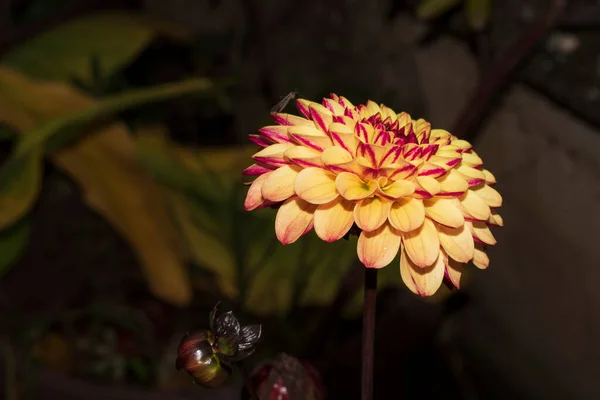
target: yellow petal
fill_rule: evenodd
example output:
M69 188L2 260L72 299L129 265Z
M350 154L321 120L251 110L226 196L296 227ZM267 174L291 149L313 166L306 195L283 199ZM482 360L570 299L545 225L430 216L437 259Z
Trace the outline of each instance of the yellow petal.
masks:
M450 149L450 146L442 146L436 153L436 155L442 157L452 159L456 159L461 160L462 156L461 153L460 153L453 149Z
M463 225L465 220L462 212L460 208L460 201L455 198L442 198L438 197L436 198L424 200L425 211L428 216L435 221L446 226L458 228Z
M249 211L254 210L261 206L265 200L262 196L262 187L264 183L267 179L271 173L266 173L259 176L254 180L249 188L244 204L245 210Z
M327 242L333 242L343 237L350 229L354 222L354 217L353 213L354 203L347 201L342 198L338 198L330 203L319 205L314 213L314 229L319 238Z
M476 185L481 183L485 181L485 174L481 171L470 166L465 163L462 163L455 169L466 179L470 186Z
M408 179L415 175L417 171L417 167L401 159L394 160L395 157L388 157L388 159L384 160L384 166L380 169L380 173L395 181ZM385 165L388 160L394 161L392 163Z
M441 186L441 194L454 194L458 195L463 193L468 190L469 186L467 182L458 172L454 170L450 170L447 174L440 178L438 180Z
M481 247L480 245L476 245L475 248L473 260L473 263L477 268L482 269L486 269L489 265L489 258L485 252Z
M358 122L355 126L355 134L361 139L362 143L370 143L373 139L375 133L375 129L370 123L366 122Z
M381 112L379 105L371 100L368 100L366 105L367 107L367 111L369 114L370 115L374 115Z
M322 150L331 146L332 146L332 142L329 136L325 135L322 131L313 126L312 127L306 126L291 126L288 130L289 136L293 138L298 144L319 150Z
M462 275L464 271L465 264L456 261L444 254L444 258L446 261L446 265L445 274L449 281L458 289L460 289L460 283ZM443 254L443 250L441 253Z
M259 161L270 163L285 163L284 155L285 151L295 146L294 144L288 143L278 143L269 146L261 150L252 156L253 159Z
M349 162L353 160L353 156L349 152L342 148L337 146L333 146L326 149L320 154L322 162L326 165L332 165L343 164Z
M385 157L388 152L388 147L375 144L366 144L364 143L358 147L357 152L357 156L365 158L368 162L368 166L374 168L379 168L380 166L381 160Z
M441 129L431 129L430 136L431 139L439 139L441 138L446 139L451 137L452 136L451 133L445 130Z
M451 141L452 145L456 146L465 152L470 150L472 147L472 146L468 141L460 139L456 139Z
M464 195L459 198L463 211L467 213L467 215L472 217L478 220L486 220L491 216L491 211L488 205L478 196L471 190L468 190Z
M321 152L317 150L310 148L302 146L294 146L284 152L284 157L296 164L303 167L318 166L316 167L323 166L321 159Z
M354 109L355 106L345 97L343 96L339 96L339 100L340 104L347 108Z
M396 120L397 119L397 115L394 110L382 104L380 106L381 111L382 119L386 119L389 117L391 121L392 122Z
M399 249L401 240L400 233L388 224L385 224L376 230L371 232L362 232L359 237L357 245L357 253L360 260L367 268L381 268L386 266L393 261Z
M449 170L454 166L460 162L460 154L458 158L452 158L439 156L436 152L436 155L433 155L429 160L430 163L437 165L445 169L445 170Z
M279 168L271 173L263 184L262 187L262 196L266 199L275 202L279 202L285 200L293 195L294 195L294 183L296 178L301 170L301 167L287 165Z
M276 143L280 143L291 142L287 132L288 128L287 126L277 125L270 126L266 126L258 130L262 136Z
M471 189L474 193L485 201L488 206L496 208L502 206L502 198L500 194L493 188L487 185L488 184L484 184L479 187Z
M403 198L393 203L388 216L391 225L395 228L403 232L407 232L414 231L422 225L425 218L425 212L422 200L411 198Z
M399 126L400 128L410 123L411 123L412 119L409 113L405 112L402 112L397 115L398 123L399 121Z
M356 158L348 162L340 164L331 164L327 165L327 169L334 173L338 174L338 175L344 172L353 174L359 177L364 176L365 168L362 164L361 158Z
M502 227L503 225L503 219L499 214L494 211L493 210L488 220L488 224L498 226Z
M432 163L425 161L418 168L418 175L421 177L428 176L426 177L437 178L445 174L447 169Z
M486 223L480 222L473 222L472 224L473 234L476 238L489 245L494 245L497 243L495 238Z
M351 133L343 132L330 132L331 137L336 147L339 147L348 151L354 156L356 155L356 151L360 141L353 132L353 128L348 127L351 131ZM347 126L346 124L342 126ZM336 124L334 123L332 126Z
M324 116L330 117L333 115L332 111L327 108L321 104L316 102L311 102L308 108L313 110L313 111L323 115Z
M304 126L314 126L314 122L305 118L295 115L287 113L276 113L270 116L280 125L293 126L303 125Z
M414 130L418 137L422 140L422 138L428 136L429 133L431 129L431 124L423 118L419 118L418 120L413 120L413 122Z
M441 225L437 225L439 240L441 245L448 255L451 258L458 262L467 263L473 258L474 252L474 241L469 228L465 225L459 228L452 228Z
M313 204L325 204L335 199L338 195L335 183L335 175L330 172L320 168L310 167L301 171L296 178L294 188L297 195L304 200Z
M333 114L334 115L343 115L345 110L345 108L339 104L339 103L332 99L324 98L326 99L323 99L324 106L328 108Z
M427 198L437 195L441 190L441 186L439 182L435 179L431 177L425 176L420 176L415 179L416 183L415 197L420 198Z
M310 118L310 112L309 112L311 105L313 105L318 104L318 103L302 98L297 98L296 103L297 107L302 114L307 118Z
M372 180L368 182L365 182L360 178L354 174L347 172L343 172L336 176L335 185L341 196L348 200L358 200L366 198L372 195L376 190L378 185L376 181Z
M484 169L482 172L483 172L485 176L485 180L488 185L492 185L496 183L496 179L494 175L489 171Z
M345 124L344 124L340 122L333 122L329 127L329 132L332 133L346 134L350 134L354 135L354 129Z
M282 244L289 244L294 242L309 230L313 220L313 216L316 206L309 203L297 197L292 197L284 202L279 209L276 216L275 225L276 236Z
M475 152L472 151L467 153L462 153L462 161L466 163L471 166L475 167L479 166L483 164L483 162L481 159Z
M433 264L437 258L440 250L440 242L438 237L438 233L434 224L431 220L425 218L424 223L417 229L404 234L403 239L404 247L408 255L412 259L413 263L422 268L427 267Z
M413 263L404 248L400 260L400 274L403 281L409 289L414 293L423 296L429 296L434 294L439 288L443 281L445 267L441 253L435 263L430 266L423 268L418 266Z
M413 194L415 190L415 186L412 182L403 180L398 180L391 183L382 188L379 188L379 193L383 196L389 199L394 200Z
M358 227L367 232L370 232L375 230L382 226L388 218L389 211L392 203L377 197L370 198L364 199L357 203L354 209L354 218Z

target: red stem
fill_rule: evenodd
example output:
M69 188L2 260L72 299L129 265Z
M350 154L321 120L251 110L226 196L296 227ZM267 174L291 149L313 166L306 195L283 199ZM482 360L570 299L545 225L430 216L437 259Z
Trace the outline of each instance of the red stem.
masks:
M377 269L369 268L365 268L364 287L363 319L362 338L362 357L361 380L361 400L373 400L373 376L374 354L374 341L375 323L376 305L377 283Z

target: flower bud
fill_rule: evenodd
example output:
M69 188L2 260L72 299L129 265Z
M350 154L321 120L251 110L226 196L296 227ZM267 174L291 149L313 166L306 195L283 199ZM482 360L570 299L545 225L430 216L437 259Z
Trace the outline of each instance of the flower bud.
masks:
M179 346L176 366L178 370L184 369L191 375L195 383L207 388L216 388L222 385L231 374L232 368L221 361L213 350L214 336L208 331L199 331L195 333L186 335L182 340Z
M210 315L210 330L201 330L184 336L179 346L176 366L177 370L184 370L191 375L195 383L207 388L216 388L222 385L232 373L233 364L242 360L252 354L254 350L254 346L261 336L261 325L255 325L241 326L232 311L217 316L220 303L216 304Z

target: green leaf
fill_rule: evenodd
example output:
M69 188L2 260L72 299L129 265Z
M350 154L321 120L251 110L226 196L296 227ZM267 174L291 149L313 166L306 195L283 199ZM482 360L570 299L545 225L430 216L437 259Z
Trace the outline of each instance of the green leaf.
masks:
M422 0L417 8L416 12L418 19L432 19L438 17L447 12L459 4L463 0Z
M68 81L74 78L88 85L93 81L92 59L96 59L100 68L100 79L106 79L119 69L127 65L158 35L165 35L181 41L189 39L189 35L181 29L162 21L150 18L146 16L115 12L106 12L76 19L45 32L6 54L3 59L3 64L20 70L33 77L47 80Z
M468 22L471 28L476 31L479 31L485 28L489 20L491 11L491 0L466 0L466 13Z
M5 274L23 252L29 240L31 229L31 222L29 218L23 218L17 223L13 225L9 228L0 232L0 278Z
M136 130L136 154L138 159L143 167L150 172L155 179L174 190L189 193L194 193L200 182L201 178L199 175L188 169L176 159L165 139L162 132L152 132L157 128L144 128Z

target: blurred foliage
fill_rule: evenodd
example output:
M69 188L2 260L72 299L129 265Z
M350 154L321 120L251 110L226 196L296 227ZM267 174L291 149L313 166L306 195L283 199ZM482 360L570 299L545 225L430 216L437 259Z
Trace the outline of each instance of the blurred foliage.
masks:
M0 169L0 228L8 228L17 223L30 211L40 191L44 156L79 183L87 203L106 218L133 247L143 267L151 289L156 295L173 304L182 305L189 303L192 296L191 287L172 221L167 213L161 191L151 177L142 170L135 158L135 145L129 130L122 122L110 122L110 117L126 109L191 93L213 93L215 86L209 79L199 78L171 84L121 93L98 101L76 89L67 82L75 76L86 80L85 71L93 54L105 68L106 74L113 74L139 52L142 46L163 29L161 24L140 28L142 19L120 14L105 14L92 20L91 29L83 29L89 22L74 21L41 35L8 54L0 66L0 121L17 130L21 134L13 146L13 152ZM110 38L108 45L99 45L101 38ZM44 62L34 60L36 54L43 54ZM132 26L139 28L137 36L132 33ZM45 52L54 43L54 52ZM54 80L37 80L41 77ZM131 40L133 35L140 40Z
M0 202L13 206L0 208L0 221L5 228L20 218L33 206L39 192L43 150L50 148L50 161L73 177L81 186L87 203L107 218L134 247L144 267L152 290L159 296L175 304L187 304L192 297L184 266L176 248L176 239L169 228L170 221L161 203L160 191L150 177L144 174L135 160L133 139L123 123L88 125L93 121L128 107L196 91L208 91L212 85L206 80L191 80L178 85L169 85L128 93L98 102L63 83L33 81L14 71L0 68L0 93L31 118L27 121L19 121L9 115L4 119L24 132L8 161L0 168L0 183L5 178L7 183L0 189ZM65 149L58 145L70 142L74 132L80 132L83 128L88 135ZM38 128L26 130L32 125Z
M481 31L487 26L490 16L492 0L422 0L417 9L417 16L421 19L429 20L439 17L454 9L462 4L464 6L467 20L469 27L475 31Z
M0 169L0 249L4 249L0 264L0 273L8 268L25 248L32 220L28 215L37 200L42 186L44 162L48 161L72 178L79 187L87 205L103 216L132 247L140 263L151 291L166 302L181 306L190 304L194 287L237 302L244 310L261 315L283 315L302 306L323 306L331 302L346 271L356 260L356 239L327 244L311 233L292 245L281 246L274 235L275 210L266 209L250 213L242 209L246 190L240 174L256 150L254 146L190 148L176 143L162 124L136 126L133 132L123 121L116 119L125 110L191 93L209 95L217 107L224 108L229 102L220 89L222 83L200 78L141 89L132 89L94 98L85 88L97 88L127 67L154 38L165 36L180 41L188 40L189 35L165 23L142 16L120 13L104 13L74 20L40 35L8 53L0 62L0 122L8 127L2 137L13 142L13 151ZM396 263L380 272L380 288L400 282ZM205 281L195 285L189 274L190 263L198 271L205 271ZM348 312L357 313L362 303L362 293L358 293ZM218 288L209 287L214 280Z
M24 46L18 47L6 54L3 59L4 65L18 70L34 78L49 80L68 81L74 79L84 84L91 85L94 78L108 79L113 72L131 63L157 36L165 36L178 41L190 40L189 34L176 26L160 20L141 15L116 13L112 12L92 15L80 18L59 26L32 39ZM96 69L90 68L92 59L96 61Z

